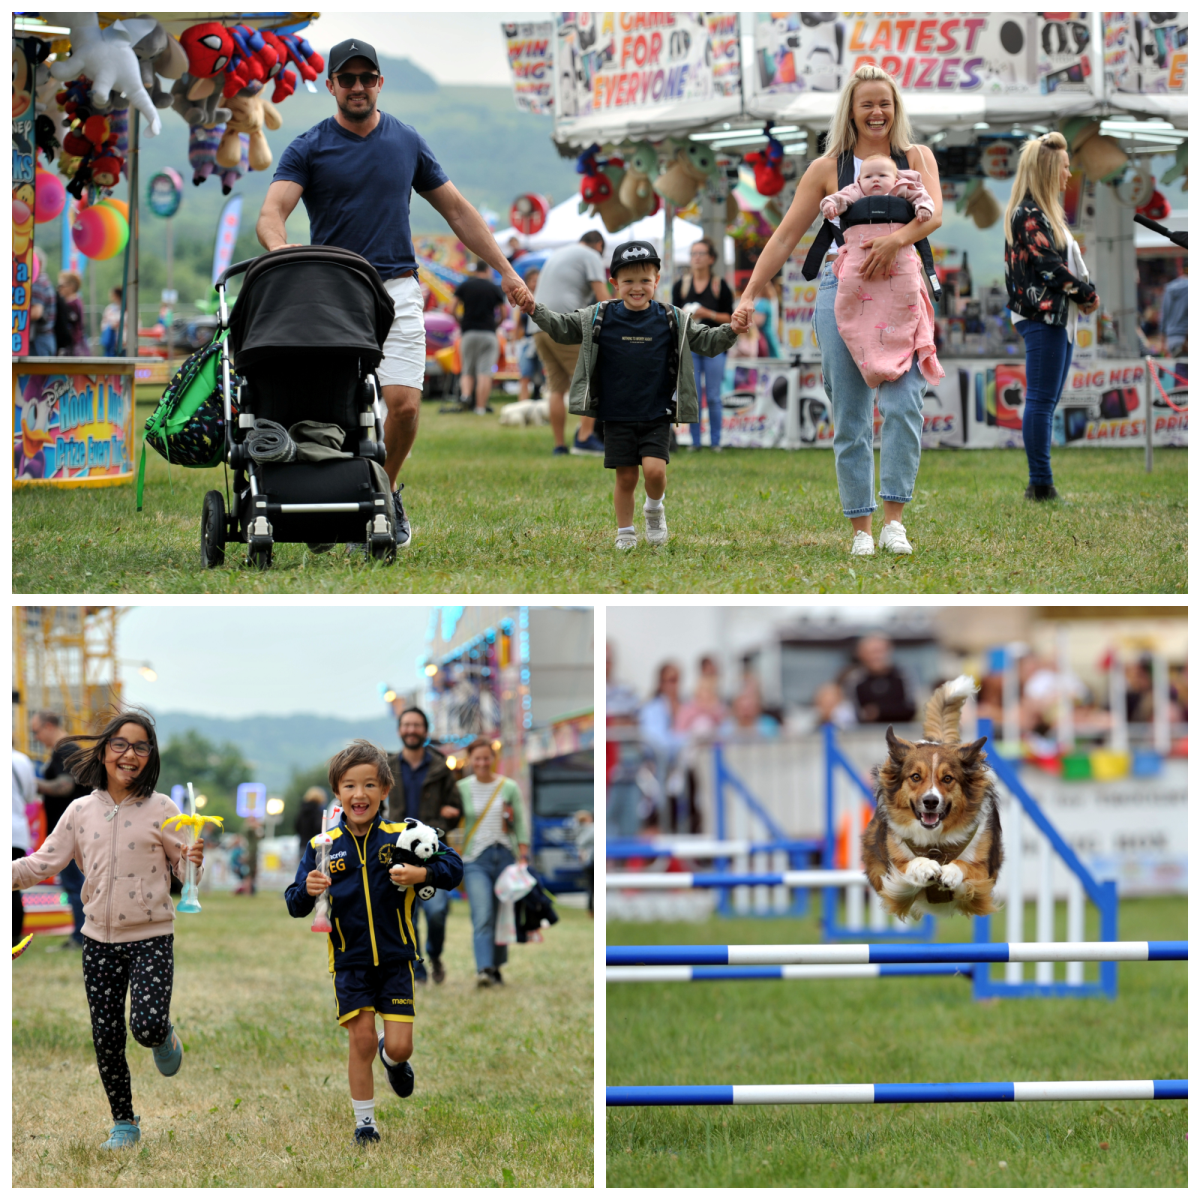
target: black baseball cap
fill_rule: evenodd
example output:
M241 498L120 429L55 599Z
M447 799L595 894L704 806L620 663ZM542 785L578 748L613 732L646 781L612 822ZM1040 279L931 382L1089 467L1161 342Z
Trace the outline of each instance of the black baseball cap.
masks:
M332 48L329 55L328 74L330 78L343 67L352 58L359 57L367 59L377 72L381 73L374 47L359 39L348 39L339 43Z
M619 268L629 265L644 265L651 264L661 269L661 262L658 252L651 242L640 240L634 240L619 245L614 249L610 264L610 277L614 277Z

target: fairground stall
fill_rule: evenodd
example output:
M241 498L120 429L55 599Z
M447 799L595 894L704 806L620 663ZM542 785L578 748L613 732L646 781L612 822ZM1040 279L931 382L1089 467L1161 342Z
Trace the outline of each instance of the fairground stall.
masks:
M932 447L1021 447L1025 349L1008 316L1003 278L1003 216L1020 145L1027 137L1058 128L1068 138L1074 168L1064 207L1102 301L1097 314L1080 318L1071 375L1054 421L1056 445L1145 447L1148 467L1154 445L1187 445L1187 357L1158 358L1154 305L1186 255L1187 107L1187 14L1107 13L751 14L747 13L559 13L552 22L504 26L518 106L553 115L551 135L562 154L575 157L581 180L578 208L622 236L661 210L665 298L679 269L672 235L677 214L694 221L726 253L720 267L737 293L745 282L808 164L818 156L843 82L862 63L875 62L897 78L913 128L938 160L944 203L943 226L931 240L942 293L936 304L938 348L946 379L926 392L924 445ZM817 285L800 274L814 226L759 305L760 343L727 360L723 444L797 448L832 445L833 432L811 321ZM1135 225L1135 213L1163 225L1182 245Z
M22 13L13 15L13 238L12 325L14 485L98 486L132 481L134 473L134 381L166 383L174 329L170 223L179 206L182 178L173 170L139 178L139 141L157 137L167 121L184 121L189 129L188 160L197 186L211 180L228 194L247 171L268 169L271 159L263 129L280 127L277 109L301 83L312 90L324 62L300 33L317 14L305 13ZM61 239L63 267L74 275L79 328L71 345L50 356L39 352L37 322L48 301L36 246ZM138 329L140 223L143 203L150 219L167 221L167 282L157 329ZM86 266L120 256L123 263L121 298L104 322L104 355L96 356L84 337L79 285ZM233 194L221 215L214 258L213 279L231 262L241 201ZM180 349L189 353L191 332L180 328ZM154 337L159 346L139 347L139 335Z
M498 754L498 772L516 780L529 806L533 865L552 891L582 891L580 844L591 844L582 834L593 810L593 616L591 607L479 606L444 606L431 610L425 667L427 686L422 705L429 714L432 738L442 747L464 747L480 736L491 739Z

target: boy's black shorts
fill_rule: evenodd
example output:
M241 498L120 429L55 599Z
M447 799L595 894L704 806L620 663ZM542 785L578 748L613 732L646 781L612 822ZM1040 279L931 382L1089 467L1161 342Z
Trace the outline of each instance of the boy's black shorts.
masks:
M387 1020L411 1023L414 1019L414 975L411 960L382 966L354 967L336 969L334 976L336 1015L339 1024L343 1024L362 1011L374 1011Z
M609 468L640 466L643 457L657 457L669 463L669 451L671 424L662 420L643 422L606 421L604 428L604 467Z

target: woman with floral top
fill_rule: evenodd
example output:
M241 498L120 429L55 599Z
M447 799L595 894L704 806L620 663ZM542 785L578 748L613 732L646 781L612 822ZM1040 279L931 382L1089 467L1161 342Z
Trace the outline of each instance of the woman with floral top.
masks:
M1030 472L1025 498L1038 501L1059 499L1053 480L1049 453L1053 415L1071 364L1071 343L1068 335L1069 305L1073 302L1084 315L1095 311L1099 303L1095 288L1085 279L1081 280L1069 269L1071 240L1061 199L1071 174L1067 143L1060 133L1048 133L1023 144L1005 218L1005 278L1013 321L1026 344L1026 392L1023 419L1023 440Z

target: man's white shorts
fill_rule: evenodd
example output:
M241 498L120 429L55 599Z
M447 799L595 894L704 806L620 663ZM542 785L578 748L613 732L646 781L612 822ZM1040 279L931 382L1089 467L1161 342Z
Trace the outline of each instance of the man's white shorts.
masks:
M423 316L423 297L418 279L415 275L386 281L384 286L394 301L395 317L383 347L383 357L378 369L381 386L402 385L422 390L424 380L426 343Z

